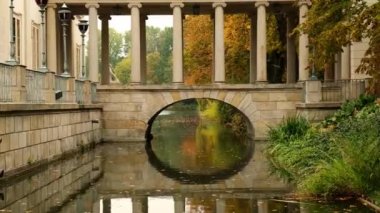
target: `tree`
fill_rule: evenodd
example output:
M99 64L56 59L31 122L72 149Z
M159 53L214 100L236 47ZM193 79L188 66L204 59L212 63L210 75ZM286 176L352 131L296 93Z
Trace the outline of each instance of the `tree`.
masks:
M377 89L380 90L380 30L380 2L377 2L364 10L358 17L357 25L356 29L363 29L362 33L361 33L364 37L369 38L369 49L366 51L365 56L362 60L360 65L357 71L362 73L366 73L374 78L374 83L377 84Z
M226 63L226 82L231 83L249 83L250 53L250 21L248 15L235 14L237 15L227 15L225 19L225 28L224 32L225 36L225 49L226 55L225 59Z
M116 64L122 60L126 53L123 47L125 42L123 36L123 34L118 32L115 29L111 28L109 30L109 60L111 67L111 68L115 68ZM98 31L98 47L99 55L101 52L101 33L99 29ZM99 62L99 68L101 64L100 63L102 63L100 59Z
M114 70L117 77L122 84L126 84L129 83L130 79L131 67L131 61L130 57L126 57L118 63L117 64Z
M112 68L115 68L116 64L122 60L125 55L125 51L123 49L124 42L123 37L123 35L112 28L110 28L109 31L109 58Z
M209 17L205 15L201 15L197 16L186 16L184 24L184 66L185 84L202 84L211 82L212 52L213 26Z
M365 56L361 61L361 63L356 72L365 73L373 77L375 85L380 83L380 1L368 6L366 0L342 0L338 1L332 0L313 0L312 5L308 13L308 20L298 28L309 34L310 39L310 43L313 48L315 53L311 55L311 60L315 65L317 69L324 69L325 65L332 62L334 54L338 53L342 51L342 46L349 45L352 41L369 40L369 49L366 51Z

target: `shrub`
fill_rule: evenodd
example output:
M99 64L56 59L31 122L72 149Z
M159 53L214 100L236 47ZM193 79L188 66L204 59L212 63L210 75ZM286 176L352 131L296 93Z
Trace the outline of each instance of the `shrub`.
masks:
M328 131L323 130L324 125L313 126L304 118L298 116L293 118L289 118L285 120L278 126L270 129L269 134L269 142L266 150L266 154L270 163L272 172L286 180L295 183L301 192L316 195L332 196L339 195L351 195L360 196L364 194L369 194L380 190L380 105L375 103L373 97L363 96L360 99L345 103L339 111L322 123L325 124L333 125L333 128L328 128Z

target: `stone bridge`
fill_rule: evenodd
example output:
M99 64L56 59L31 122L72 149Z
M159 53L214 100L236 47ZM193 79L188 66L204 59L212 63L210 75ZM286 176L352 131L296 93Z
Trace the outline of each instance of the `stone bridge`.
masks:
M260 140L265 138L268 127L277 124L285 117L297 114L297 106L304 102L303 87L303 83L296 84L272 84L238 85L226 85L222 84L218 85L198 86L172 85L159 86L147 85L122 86L120 85L100 85L98 88L98 102L103 105L103 139L106 141L139 141L144 140L145 133L151 118L157 113L166 107L176 102L192 98L209 98L219 100L234 106L242 112L249 120L252 126L255 139Z

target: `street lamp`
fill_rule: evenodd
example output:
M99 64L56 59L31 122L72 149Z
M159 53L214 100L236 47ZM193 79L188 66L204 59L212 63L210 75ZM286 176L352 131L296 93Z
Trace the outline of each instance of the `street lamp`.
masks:
M14 10L13 0L10 0L10 7L9 5L10 11L10 21L9 19L10 27L10 57L7 63L11 65L15 65L19 63L17 61L15 58L15 34L14 36L15 31L13 18Z
M87 78L86 77L85 68L85 34L88 29L88 21L84 20L80 20L80 23L78 25L79 31L81 32L82 42L82 61L81 74L80 78L83 79Z
M312 68L312 72L310 80L318 80L318 78L315 71L315 46L312 46L312 53L313 57Z
M48 0L35 0L36 4L40 7L41 18L42 38L42 59L41 66L39 70L42 71L47 72L48 70L47 66L46 65L46 33L45 22L45 16L44 16L47 3L48 3Z
M62 77L63 76L69 77L70 75L68 71L67 54L67 43L66 45L67 35L66 28L68 25L69 21L71 21L71 12L65 3L61 6L61 7L58 12L60 20L61 20L63 29L63 40L64 58L64 66L63 68L64 72L62 73Z

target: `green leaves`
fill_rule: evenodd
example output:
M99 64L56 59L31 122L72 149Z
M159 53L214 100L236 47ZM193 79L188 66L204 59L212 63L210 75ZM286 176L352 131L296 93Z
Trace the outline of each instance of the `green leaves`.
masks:
M365 73L372 76L378 82L380 79L380 20L379 16L380 12L380 1L368 6L365 0L312 0L312 5L307 15L308 17L306 22L297 28L297 31L302 31L309 34L310 44L310 48L313 49L314 54L311 54L311 62L313 62L317 70L324 70L327 64L334 62L334 55L342 51L342 47L350 44L355 41L369 40L369 47L356 72Z
M349 195L360 196L380 190L380 107L372 96L362 96L360 99L345 103L341 110L337 111L333 117L329 119L330 125L326 130L323 125L318 125L314 127L308 123L306 119L301 117L297 117L285 119L279 126L272 128L269 132L269 138L268 145L265 152L271 166L272 172L280 176L285 180L295 183L299 191L307 194L329 196Z

